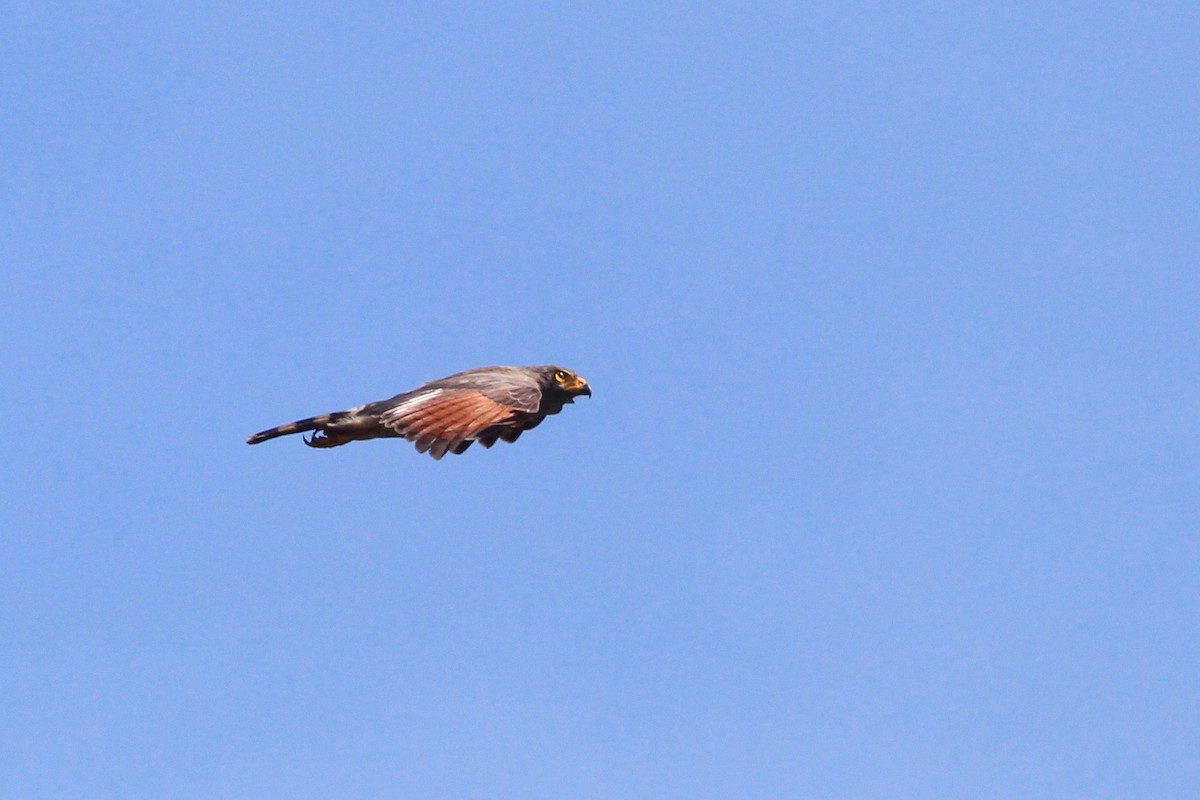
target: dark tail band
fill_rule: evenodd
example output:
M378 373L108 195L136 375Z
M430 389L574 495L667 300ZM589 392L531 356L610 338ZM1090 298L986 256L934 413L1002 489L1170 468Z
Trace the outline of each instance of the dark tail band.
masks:
M348 412L336 412L330 414L326 414L295 421L256 433L247 439L247 444L253 445L282 436L297 433L320 430L327 424L348 416Z

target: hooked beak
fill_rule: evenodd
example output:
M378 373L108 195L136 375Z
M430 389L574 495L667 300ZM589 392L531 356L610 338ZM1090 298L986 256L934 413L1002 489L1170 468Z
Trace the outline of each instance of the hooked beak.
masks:
M583 395L591 397L591 390L586 380L581 377L576 375L570 383L563 384L564 389L576 396Z

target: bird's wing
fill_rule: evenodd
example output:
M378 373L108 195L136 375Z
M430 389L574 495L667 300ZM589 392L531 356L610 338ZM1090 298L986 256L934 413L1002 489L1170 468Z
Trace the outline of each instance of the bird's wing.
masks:
M527 413L528 401L515 408L489 395L494 393L459 387L430 387L397 397L385 407L377 411L380 424L413 442L419 452L429 452L436 459L440 459L447 451L460 452L465 449L462 443L473 441L481 432L493 427L517 424Z

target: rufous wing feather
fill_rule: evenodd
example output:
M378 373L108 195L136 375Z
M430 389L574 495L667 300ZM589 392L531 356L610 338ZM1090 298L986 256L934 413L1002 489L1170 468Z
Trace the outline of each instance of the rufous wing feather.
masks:
M418 452L429 452L437 460L450 451L458 453L463 442L473 440L480 431L517 420L521 412L489 398L480 392L460 389L431 392L427 397L407 399L394 410L384 410L380 416L381 423L414 443Z

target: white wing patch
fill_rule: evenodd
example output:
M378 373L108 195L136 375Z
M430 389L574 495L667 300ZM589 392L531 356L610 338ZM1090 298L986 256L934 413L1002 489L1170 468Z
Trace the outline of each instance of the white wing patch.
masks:
M390 419L395 419L401 417L407 411L421 405L438 396L444 393L443 389L437 388L408 399L399 404L388 409L383 416Z

